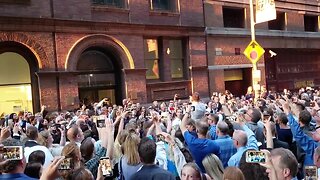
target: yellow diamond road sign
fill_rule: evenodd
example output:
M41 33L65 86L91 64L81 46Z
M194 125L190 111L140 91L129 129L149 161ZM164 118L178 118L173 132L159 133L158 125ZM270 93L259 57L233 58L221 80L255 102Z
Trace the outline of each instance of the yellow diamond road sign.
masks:
M266 51L254 40L252 40L248 46L246 48L244 52L244 54L254 65L257 62L264 53Z

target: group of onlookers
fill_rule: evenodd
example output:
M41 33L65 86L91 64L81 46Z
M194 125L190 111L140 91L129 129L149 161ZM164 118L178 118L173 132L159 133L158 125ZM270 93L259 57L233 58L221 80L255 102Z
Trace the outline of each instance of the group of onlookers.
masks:
M313 89L301 89L295 93L285 90L280 93L270 92L263 88L260 93L260 97L255 97L249 87L248 93L241 97L234 97L231 92L214 93L209 101L201 100L199 93L195 92L188 99L182 100L176 94L172 100L160 103L155 100L150 106L144 106L129 99L123 100L123 105L113 105L107 97L99 102L85 105L75 111L47 112L44 105L39 113L23 112L10 114L2 118L0 122L1 129L0 152L8 146L23 146L23 157L16 160L5 160L2 152L0 156L0 179L109 179L149 180L180 179L218 179L241 180L270 179L274 180L287 179L300 179L311 176L305 171L306 167L320 168L320 150L318 146L320 128L320 96L318 91ZM253 151L258 151L263 160L259 159L256 163L250 163L247 156ZM106 164L102 164L102 159L109 159L111 172L105 173ZM69 164L63 164L67 159Z

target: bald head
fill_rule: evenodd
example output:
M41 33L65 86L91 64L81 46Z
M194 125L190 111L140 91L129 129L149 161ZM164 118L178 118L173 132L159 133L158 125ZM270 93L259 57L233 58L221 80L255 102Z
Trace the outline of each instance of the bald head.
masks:
M233 139L236 140L236 146L238 147L242 147L246 146L248 140L247 135L245 132L246 131L240 130L235 130L233 134Z

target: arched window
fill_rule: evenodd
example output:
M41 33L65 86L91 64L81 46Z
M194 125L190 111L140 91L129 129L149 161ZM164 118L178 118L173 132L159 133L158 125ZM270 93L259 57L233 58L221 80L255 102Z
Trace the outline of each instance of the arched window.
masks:
M23 111L27 110L33 112L32 95L31 81L29 64L24 57L17 53L11 52L6 52L1 54L0 55L0 114L4 112L6 114L14 112Z
M110 98L112 103L116 102L115 98L117 93L115 90L119 84L119 80L116 75L118 73L116 70L114 57L115 56L102 49L101 51L99 48L90 48L82 53L78 61L77 66L77 72L79 73L78 77L79 97L82 102L87 105L93 102L96 102L106 97Z

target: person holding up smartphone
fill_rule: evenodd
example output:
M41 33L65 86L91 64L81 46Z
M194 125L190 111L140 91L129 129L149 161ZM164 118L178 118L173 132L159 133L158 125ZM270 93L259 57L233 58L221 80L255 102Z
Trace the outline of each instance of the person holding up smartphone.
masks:
M1 142L2 144L0 147L0 153L1 157L0 162L0 169L3 174L0 175L0 179L3 180L17 179L18 180L36 180L24 174L24 172L26 165L25 158L23 154L22 144L18 141L15 141L9 137Z
M296 158L294 155L290 150L282 148L275 148L277 149L273 149L270 153L268 150L264 150L260 151L266 156L266 162L264 163L259 163L259 164L267 169L266 171L270 180L289 180L296 179L297 174L298 170L298 163Z
M198 92L194 92L190 97L191 113L191 118L194 120L198 120L202 118L205 114L207 108L205 104L200 101L200 94Z

